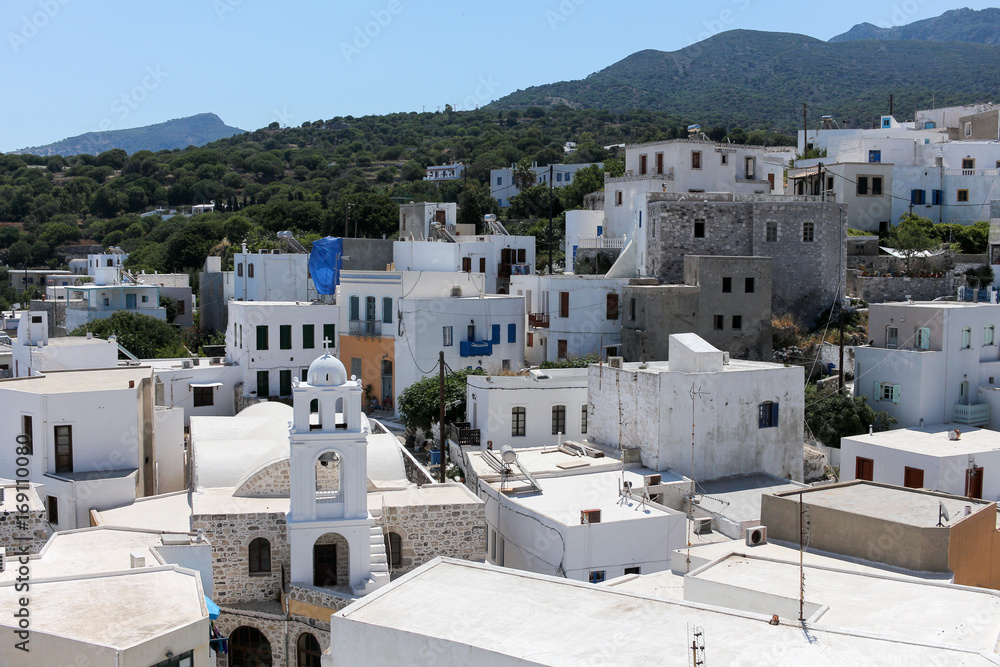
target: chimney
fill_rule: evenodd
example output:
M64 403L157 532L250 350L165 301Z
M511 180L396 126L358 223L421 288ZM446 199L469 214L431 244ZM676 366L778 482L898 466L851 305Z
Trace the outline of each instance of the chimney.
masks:
M130 551L130 568L133 569L142 568L146 567L146 557L144 552L139 550Z

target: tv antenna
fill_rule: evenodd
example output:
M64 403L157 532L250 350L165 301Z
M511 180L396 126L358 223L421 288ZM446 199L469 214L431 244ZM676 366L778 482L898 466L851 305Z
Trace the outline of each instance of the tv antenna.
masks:
M703 629L699 626L695 626L689 624L688 628L689 663L689 667L703 667L706 665L705 652L705 634Z
M695 462L696 424L695 410L696 404L695 397L711 395L710 393L697 389L693 384L690 393L692 401L692 421L691 444L691 466L690 470L691 486L691 490L688 496L687 529L688 536L687 543L686 566L686 572L690 572L691 566L690 552L693 538L693 525L694 503L696 492Z

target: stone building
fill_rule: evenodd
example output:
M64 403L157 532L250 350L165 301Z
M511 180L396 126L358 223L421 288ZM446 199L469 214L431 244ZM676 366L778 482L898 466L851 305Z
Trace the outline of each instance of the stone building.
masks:
M622 356L628 361L667 360L670 334L695 333L716 348L728 352L734 358L762 361L771 359L772 345L771 335L772 259L765 257L718 257L690 255L684 257L684 285L662 285L654 278L634 278L622 290L624 312L621 322Z
M771 257L775 268L772 284L772 309L775 314L790 314L807 323L831 306L842 288L845 262L846 217L842 205L799 197L703 193L695 196L664 193L647 193L637 250L638 268L642 275L654 277L665 283L680 283L684 277L684 257L690 255Z

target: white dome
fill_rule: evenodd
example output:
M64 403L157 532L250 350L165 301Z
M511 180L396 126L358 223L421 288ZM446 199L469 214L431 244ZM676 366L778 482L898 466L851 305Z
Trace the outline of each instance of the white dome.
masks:
M315 387L330 386L337 386L345 384L348 379L347 373L343 364L335 357L329 354L325 354L313 361L308 370L308 384Z

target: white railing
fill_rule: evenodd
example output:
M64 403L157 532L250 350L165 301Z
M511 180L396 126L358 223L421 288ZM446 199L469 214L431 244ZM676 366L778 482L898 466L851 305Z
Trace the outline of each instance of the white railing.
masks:
M950 176L972 176L997 177L1000 173L1000 169L945 169L945 175Z
M614 237L581 237L578 242L577 246L581 249L620 249L624 248L625 242L625 236L616 238Z
M636 174L630 173L620 177L614 177L606 179L606 183L615 183L630 182L650 180L674 180L674 171L672 168L663 173L658 173Z

